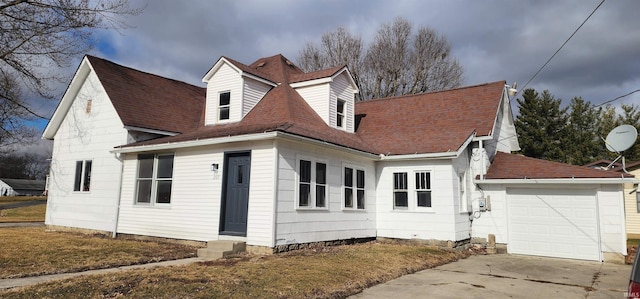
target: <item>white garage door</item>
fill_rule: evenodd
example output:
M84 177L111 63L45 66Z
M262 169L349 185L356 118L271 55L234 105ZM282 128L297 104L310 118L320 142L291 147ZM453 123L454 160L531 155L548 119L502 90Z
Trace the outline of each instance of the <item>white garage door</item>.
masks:
M597 204L594 190L557 190L535 189L507 189L509 237L508 253L592 260L600 260L600 248L599 244Z

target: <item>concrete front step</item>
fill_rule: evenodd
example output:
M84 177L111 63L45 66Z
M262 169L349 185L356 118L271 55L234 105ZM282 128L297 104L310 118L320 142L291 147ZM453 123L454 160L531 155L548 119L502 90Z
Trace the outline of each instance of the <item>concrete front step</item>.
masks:
M236 254L242 252L246 251L246 242L234 241L218 240L213 241L207 241L207 247L198 249L197 253L198 257L206 259L218 259Z

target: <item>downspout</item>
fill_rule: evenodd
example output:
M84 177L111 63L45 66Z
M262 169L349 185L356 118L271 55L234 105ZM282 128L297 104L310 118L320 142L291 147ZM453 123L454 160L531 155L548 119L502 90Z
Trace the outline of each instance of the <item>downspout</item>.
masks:
M117 234L117 229L118 225L119 215L121 199L122 190L121 189L123 180L124 164L122 157L121 157L123 154L114 153L114 157L119 161L120 161L121 167L119 183L117 188L118 192L116 207L115 213L114 226L112 234L112 238L116 238Z
M481 164L480 179L481 180L485 179L484 178L485 164L483 142L482 140L478 140L479 144Z

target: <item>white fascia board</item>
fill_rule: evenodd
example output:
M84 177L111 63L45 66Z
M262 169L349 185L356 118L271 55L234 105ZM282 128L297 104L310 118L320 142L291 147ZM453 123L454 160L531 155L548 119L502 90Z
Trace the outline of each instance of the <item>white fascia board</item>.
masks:
M389 156L380 153L380 160L410 160L433 159L453 159L459 157L468 146L475 138L475 132L468 137L463 144L459 147L457 151L453 152L428 153L418 154L393 155Z
M271 86L276 87L278 84L275 83L265 79L246 72L241 72L240 75L260 82Z
M321 78L312 80L294 83L291 83L290 86L295 89L295 88L304 87L310 86L323 84L330 83L333 81L332 77L324 77L326 78Z
M52 140L73 103L76 96L89 74L93 70L88 60L85 55L77 70L59 103L55 111L42 134L42 139L47 139Z
M635 183L639 183L639 180L634 178L622 178L569 178L547 179L484 179L482 180L474 179L474 183L481 185L484 184L612 184Z
M230 63L223 57L221 57L210 69L205 75L202 80L203 83L208 83L208 82L216 71L225 63L226 63L239 73L241 73L241 70L231 63Z
M179 134L180 133L166 131L151 129L144 128L132 126L124 126L124 129L132 131L136 131L141 132L155 134L169 136L174 136Z
M146 145L119 148L109 151L112 153L136 153L153 151L157 151L177 149L201 146L214 145L228 143L247 141L253 141L266 140L274 138L277 136L277 132L266 132L264 133L260 133L244 135L221 137L217 138L211 138L199 140L194 140L179 142L172 142L160 144Z
M351 84L354 91L353 93L359 93L359 91L358 87L353 79L353 77L350 72L348 68L346 66L342 68L342 69L332 76L331 77L332 80L343 73L344 72L346 72L350 83Z
M345 152L350 152L348 153L359 155L368 158L376 160L380 159L380 156L375 154L362 151L346 147L323 141L309 138L284 132L278 132L278 137L285 139L312 144L316 145Z

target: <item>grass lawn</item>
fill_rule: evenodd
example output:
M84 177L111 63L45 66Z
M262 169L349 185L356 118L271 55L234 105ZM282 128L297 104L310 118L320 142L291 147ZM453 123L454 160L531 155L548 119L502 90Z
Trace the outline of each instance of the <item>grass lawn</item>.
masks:
M15 227L11 228L0 228L0 278L11 278L58 273L75 272L92 269L107 268L111 267L190 257L195 256L197 248L184 245L133 240L115 239L100 235L92 235L76 233L47 231L44 227Z
M16 208L6 209L0 210L0 223L21 222L44 222L45 218L46 208L46 204L41 204L39 205Z
M116 297L139 298L342 298L359 292L367 287L396 278L403 275L450 262L469 256L469 252L450 252L427 246L371 242L362 244L300 250L292 252L267 256L257 256L245 255L232 258L181 266L126 271L107 274L86 276L36 285L19 289L0 292L1 298L112 298Z

